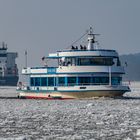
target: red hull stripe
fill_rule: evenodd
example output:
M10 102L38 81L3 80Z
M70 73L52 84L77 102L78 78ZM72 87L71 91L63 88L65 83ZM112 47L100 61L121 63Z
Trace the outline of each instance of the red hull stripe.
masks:
M40 99L53 100L66 100L75 99L73 98L55 98L47 97L43 97L29 96L22 96L19 98L30 99Z

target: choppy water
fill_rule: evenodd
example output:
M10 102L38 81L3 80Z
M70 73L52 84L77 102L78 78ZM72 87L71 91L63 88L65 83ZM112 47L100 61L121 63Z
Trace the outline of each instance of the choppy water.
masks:
M140 92L136 92L125 94L125 97L120 99L102 98L98 99L78 100L66 100L62 101L58 100L38 100L16 99L17 94L15 88L7 87L8 88L1 87L0 90L0 139L9 140L32 140L36 139L45 140L52 140L56 139L61 140L84 140L95 139L99 140L101 139L106 140L121 139L127 140L136 139L140 138Z

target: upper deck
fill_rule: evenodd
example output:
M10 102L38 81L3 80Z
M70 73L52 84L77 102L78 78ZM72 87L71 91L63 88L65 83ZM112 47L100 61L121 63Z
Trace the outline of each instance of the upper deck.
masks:
M87 67L83 66L73 66L67 67L69 66L64 66L62 67L34 67L30 68L30 67L22 69L22 74L27 75L45 75L52 74L50 75L55 74L79 74L94 73L109 73L109 69L111 69L111 73L113 73L124 74L125 72L124 73L124 68L120 66L85 66Z
M64 57L89 57L87 56L92 57L90 56L95 57L93 56L99 57L97 56L104 57L118 57L118 53L114 50L97 49L91 50L83 50L77 49L79 50L69 50L59 51L56 53L50 53L48 57L46 58L50 58L54 59L52 58L56 59Z
M88 36L88 44L86 47L85 45L75 46L72 45L70 49L65 50L61 51L57 51L56 53L50 53L48 57L43 57L42 61L43 60L44 62L46 67L42 68L29 68L23 69L22 73L25 74L55 74L62 74L81 73L109 73L109 67L111 68L111 72L113 73L124 74L124 68L122 67L120 62L118 53L114 50L102 49L97 48L96 46L95 35L99 35L97 34L93 34L92 32L92 28L90 28ZM57 63L58 63L57 67L55 68L50 68L50 66L48 66L48 64L47 60L45 61L44 59L58 59Z

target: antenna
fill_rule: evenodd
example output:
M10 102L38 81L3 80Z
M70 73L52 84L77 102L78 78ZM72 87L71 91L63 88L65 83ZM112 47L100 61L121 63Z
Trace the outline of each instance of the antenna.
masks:
M27 68L27 50L25 50L25 68Z
M95 40L95 36L97 35L101 35L99 34L93 34L93 29L94 28L90 27L88 35L88 48L87 46L88 50L92 50L95 49L95 45L94 45L96 41Z
M94 28L90 27L89 32L91 34L93 34L93 29Z
M93 34L93 28L91 27L87 30L85 30L87 31L76 40L74 42L73 41L71 45L66 48L67 49L71 47L84 37L87 35L92 37L89 39L93 41L90 43L95 43L95 36L97 35L101 35L99 34ZM89 40L88 39L88 41L89 41Z

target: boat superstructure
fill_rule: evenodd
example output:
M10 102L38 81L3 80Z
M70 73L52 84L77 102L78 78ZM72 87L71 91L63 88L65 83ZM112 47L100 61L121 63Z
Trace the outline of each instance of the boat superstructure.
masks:
M43 67L28 67L23 69L22 72L23 75L28 75L30 83L28 86L23 86L20 84L18 89L20 90L19 97L24 98L33 98L56 99L66 99L87 98L107 96L111 97L116 96L122 96L125 92L130 91L129 87L122 84L122 75L125 74L124 67L122 67L119 58L118 53L114 50L100 49L95 46L96 42L95 39L95 35L97 35L93 33L92 27L88 32L88 45L84 46L80 45L80 47L75 46L71 46L71 48L63 51L59 51L55 53L49 54L49 56L42 59L55 59L59 62L57 67L50 67L46 65Z

